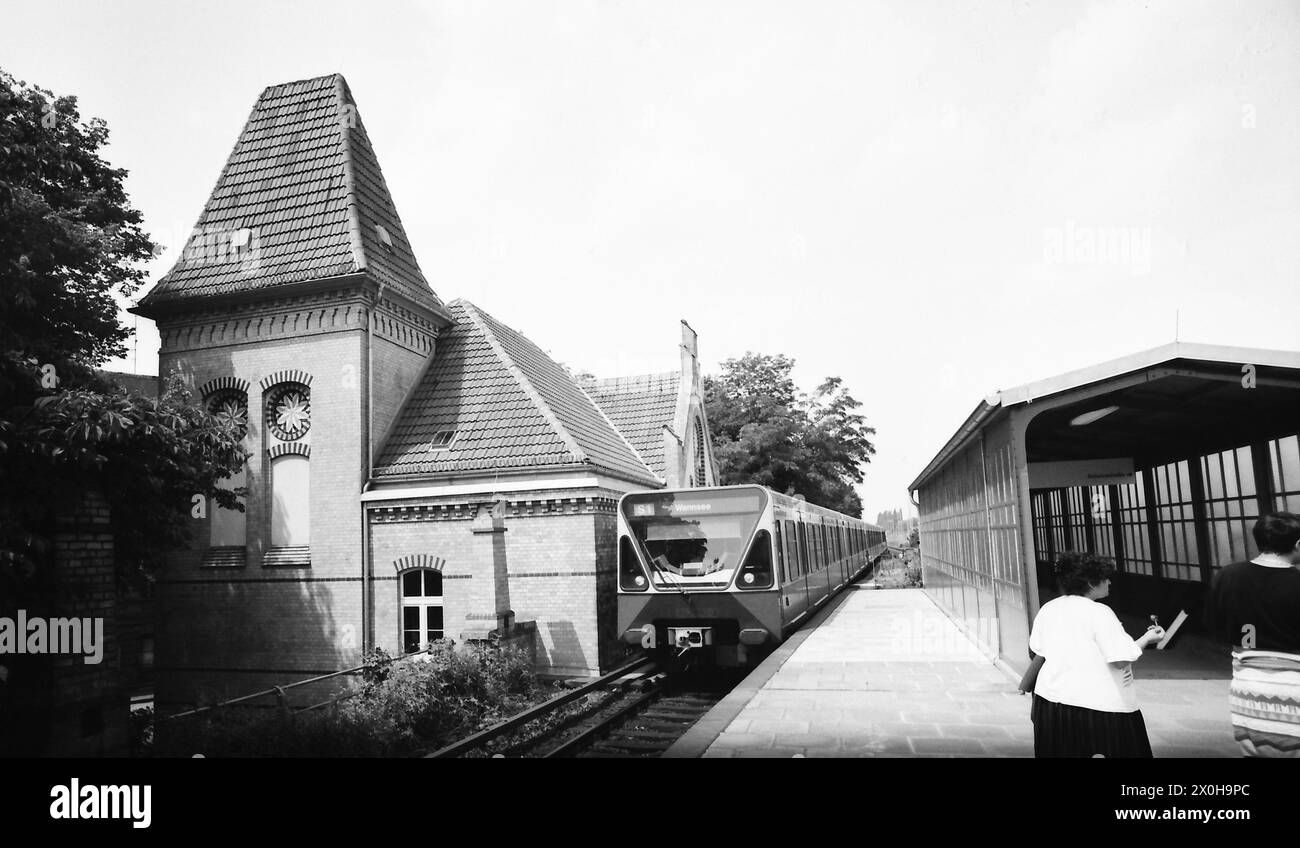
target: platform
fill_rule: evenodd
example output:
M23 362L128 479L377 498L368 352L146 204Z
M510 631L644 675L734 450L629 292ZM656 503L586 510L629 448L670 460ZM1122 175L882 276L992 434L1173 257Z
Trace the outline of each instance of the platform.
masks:
M983 654L921 589L874 590L858 584L844 592L788 640L663 755L675 757L1033 757L1030 698L1017 692L1018 677ZM1227 701L1228 680L1141 679L1141 659L1135 665L1139 700L1156 757L1232 757L1240 755L1232 738Z

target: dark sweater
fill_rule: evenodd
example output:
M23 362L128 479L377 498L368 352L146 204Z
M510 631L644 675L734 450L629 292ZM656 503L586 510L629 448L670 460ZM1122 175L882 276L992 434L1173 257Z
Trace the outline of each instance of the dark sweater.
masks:
M1206 599L1206 620L1209 631L1219 641L1233 645L1242 645L1247 626L1253 626L1254 646L1245 646L1257 650L1300 653L1300 569L1262 566L1249 562L1238 562L1223 567L1214 577Z

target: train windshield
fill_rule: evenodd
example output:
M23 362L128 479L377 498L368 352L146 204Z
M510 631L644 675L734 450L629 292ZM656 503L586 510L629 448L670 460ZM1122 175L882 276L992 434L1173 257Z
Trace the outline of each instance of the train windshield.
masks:
M739 567L766 500L764 490L756 489L702 490L695 492L647 493L627 496L623 502L624 517L650 565L651 579L660 589L714 589L727 587Z

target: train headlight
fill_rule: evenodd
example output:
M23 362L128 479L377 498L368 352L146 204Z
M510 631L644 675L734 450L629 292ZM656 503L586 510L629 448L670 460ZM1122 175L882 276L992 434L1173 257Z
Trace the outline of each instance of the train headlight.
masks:
M647 590L647 578L631 538L623 536L620 541L618 551L618 562L619 588L624 591L642 592Z
M768 588L773 585L773 575L771 551L772 542L771 537L767 530L759 530L741 568L736 587L746 589L757 589Z

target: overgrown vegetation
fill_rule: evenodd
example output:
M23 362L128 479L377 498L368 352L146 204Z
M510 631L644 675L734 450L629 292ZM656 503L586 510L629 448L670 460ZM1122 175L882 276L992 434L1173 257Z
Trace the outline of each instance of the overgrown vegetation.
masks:
M874 584L879 588L903 588L918 587L922 585L922 572L919 560L915 559L902 560L891 558L884 559L878 564L873 577Z
M381 648L368 654L360 692L330 708L292 714L264 708L222 708L196 716L166 721L159 727L153 753L161 756L274 757L408 757L435 750L529 707L551 694L538 682L524 653L487 646L461 646L435 641L426 659L393 661Z

